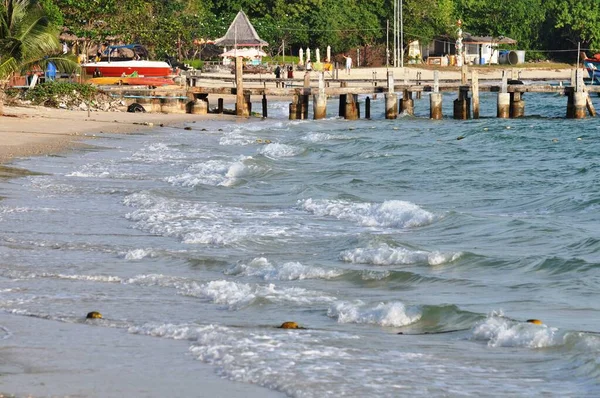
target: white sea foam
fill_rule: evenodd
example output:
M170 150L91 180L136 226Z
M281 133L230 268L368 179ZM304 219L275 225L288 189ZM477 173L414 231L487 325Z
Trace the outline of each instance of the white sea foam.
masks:
M203 163L193 165L189 167L186 173L179 175L165 178L166 181L174 185L187 186L195 187L199 185L222 186L232 186L241 178L258 171L257 166L246 164L248 160L253 159L250 157L243 156L234 160L228 159L210 160Z
M311 132L302 138L303 140L314 143L326 141L339 140L351 140L355 138L353 137L341 134L332 134L320 132Z
M327 303L335 301L335 297L325 295L321 293L300 288L279 288L273 284L264 285L240 283L224 280L211 281L206 283L200 283L186 279L156 274L135 276L124 283L148 286L158 286L174 288L182 295L204 299L216 304L224 305L231 310L237 310L251 305L257 302L285 303L289 304L308 305L318 303Z
M327 200L308 199L299 201L299 206L304 210L319 216L329 216L337 218L341 220L349 220L363 226L372 227L403 228L407 228L423 226L433 222L435 218L433 214L410 202L396 200L386 201L380 204L364 203L357 203L340 200Z
M133 153L130 158L126 159L150 164L171 163L177 161L186 159L186 155L178 148L174 148L166 143L159 143L161 142L151 144Z
M296 156L301 153L305 149L298 147L284 144L276 143L270 143L258 149L258 153L259 153L269 158L273 158L275 159L280 158L291 157Z
M391 247L387 244L383 244L375 247L357 248L340 252L340 258L344 261L353 263L383 265L401 265L421 263L426 263L430 265L440 265L455 261L462 256L462 252L454 253L430 252L415 250L411 250L401 247Z
M127 260L140 260L149 257L156 257L156 254L154 250L150 249L135 249L127 252L121 255Z
M558 346L565 344L565 333L560 331L556 328L550 327L546 325L538 325L530 323L514 321L500 316L492 315L483 321L478 323L473 329L471 339L478 340L487 341L487 345L491 347L516 347L539 348Z
M189 244L203 244L220 246L232 244L246 238L265 236L272 237L286 236L288 233L285 228L274 224L268 224L263 221L275 216L279 213L262 213L250 214L242 208L224 207L209 203L204 204L190 202L173 198L166 198L143 192L125 196L124 203L129 206L138 207L134 211L126 214L126 218L135 223L135 227L153 234L175 237Z
M340 270L328 270L323 268L304 265L298 262L287 262L280 265L273 264L263 257L253 259L249 264L238 264L225 271L226 274L235 275L251 276L258 277L265 280L292 280L315 279L329 279L337 277L344 273Z
M328 309L328 316L332 317L337 319L339 323L355 323L374 324L384 326L399 327L411 324L421 319L422 313L418 307L406 307L402 302L380 303L373 305L369 305L359 300L355 302L337 302Z

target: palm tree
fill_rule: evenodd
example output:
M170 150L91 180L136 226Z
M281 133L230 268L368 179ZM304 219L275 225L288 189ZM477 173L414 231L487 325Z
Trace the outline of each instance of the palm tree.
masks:
M42 7L32 0L0 0L0 115L3 115L3 106L6 86L11 75L15 72L25 70L36 64L43 67L50 61L58 61L57 65L60 64L65 65L65 58L52 56L60 53L59 29L51 24ZM66 63L73 67L73 63L68 61Z

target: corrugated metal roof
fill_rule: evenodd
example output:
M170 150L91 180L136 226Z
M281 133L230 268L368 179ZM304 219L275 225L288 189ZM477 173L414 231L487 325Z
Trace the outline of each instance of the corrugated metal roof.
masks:
M268 43L260 38L246 15L243 11L239 11L234 20L229 27L225 36L215 40L215 45L222 46L259 46L259 47L268 45Z

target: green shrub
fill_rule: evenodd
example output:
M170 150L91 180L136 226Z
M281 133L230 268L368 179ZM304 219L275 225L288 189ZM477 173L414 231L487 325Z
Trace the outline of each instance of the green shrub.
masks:
M84 84L67 82L57 82L51 81L36 85L33 89L26 90L25 98L37 104L43 103L49 100L53 100L61 96L78 97L86 100L90 100L94 98L98 91L96 87L88 84Z

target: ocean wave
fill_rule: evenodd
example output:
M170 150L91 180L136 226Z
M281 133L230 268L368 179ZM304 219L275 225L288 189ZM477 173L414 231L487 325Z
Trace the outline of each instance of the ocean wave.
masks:
M238 264L226 270L225 273L231 275L251 276L258 277L265 280L292 280L315 279L331 279L342 275L344 271L338 270L328 270L323 268L304 265L298 262L289 262L279 265L273 264L263 257L254 259L248 264Z
M383 265L402 265L422 263L426 263L433 266L449 263L457 260L462 256L462 252L452 253L430 252L414 250L410 250L402 247L391 247L385 243L377 247L357 248L340 252L340 258L344 261L352 263Z
M257 237L275 237L284 236L288 233L286 229L277 225L265 224L264 219L276 216L271 212L250 214L242 208L224 207L209 203L195 203L173 198L166 198L145 192L141 192L124 197L124 205L138 208L124 216L135 224L136 228L153 234L178 238L186 244L201 244L219 246L231 245L242 240Z
M493 314L473 327L471 340L487 341L488 347L512 347L543 348L561 346L565 345L566 340L566 336L565 332L552 327L519 321L512 320L496 314Z
M157 274L143 275L128 279L124 283L150 286L154 285L175 288L180 295L205 299L215 304L225 305L230 310L238 310L256 303L282 303L308 305L318 303L326 303L334 301L335 297L328 296L321 293L300 288L280 288L272 284L264 285L240 283L224 280L211 281L206 283L202 283L182 278L166 276Z
M302 139L312 143L316 143L325 141L340 140L351 140L355 138L353 137L341 134L333 134L321 132L312 132L305 135Z
M434 214L427 211L415 204L406 201L394 200L386 201L380 204L364 203L356 203L343 200L329 200L307 199L298 202L300 207L304 210L319 216L330 216L338 219L351 221L363 226L370 227L403 228L409 228L418 227L430 224L435 220Z
M175 176L165 178L165 181L173 185L177 185L187 187L193 187L201 185L220 186L234 186L240 179L253 173L259 171L258 166L247 163L253 158L246 156L242 156L234 161L223 159L217 160L213 159L199 164L195 164L189 167L186 173Z
M188 157L178 148L165 143L158 142L149 145L133 153L130 157L124 160L128 160L150 164L173 163L175 161L183 161Z
M338 323L352 323L373 324L382 326L397 327L405 326L416 322L421 319L422 313L420 309L416 307L406 307L402 302L380 303L374 305L366 304L360 300L355 302L339 302L332 305L328 310L328 317L337 318Z
M258 150L258 153L266 157L274 159L289 157L293 157L301 154L304 150L303 148L295 146L278 143L269 143Z

